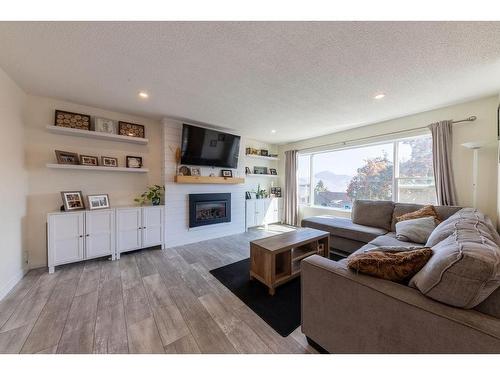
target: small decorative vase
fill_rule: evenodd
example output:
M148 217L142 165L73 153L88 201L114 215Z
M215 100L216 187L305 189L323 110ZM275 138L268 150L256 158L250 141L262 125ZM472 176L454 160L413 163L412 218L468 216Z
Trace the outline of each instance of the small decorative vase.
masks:
M160 197L155 197L150 201L152 201L152 205L155 206L161 205L160 204Z

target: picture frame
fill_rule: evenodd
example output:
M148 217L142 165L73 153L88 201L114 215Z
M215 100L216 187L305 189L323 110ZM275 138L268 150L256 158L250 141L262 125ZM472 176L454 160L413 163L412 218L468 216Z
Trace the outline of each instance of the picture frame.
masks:
M277 170L274 168L269 168L269 173L272 175L277 175Z
M190 168L191 176L201 176L201 171L200 167L192 167Z
M61 194L63 202L64 210L67 211L71 211L84 210L85 208L84 200L83 199L83 195L81 191L62 191Z
M106 209L110 208L110 203L108 194L99 194L97 195L88 195L87 197L89 209L92 210Z
M83 114L65 111L55 109L55 113L54 126L70 128L91 131L91 119L90 115Z
M101 166L110 167L118 167L118 158L105 156L101 156Z
M215 139L209 141L211 142L209 143L210 147L217 147L217 142L219 142Z
M97 156L84 155L80 155L79 160L80 158L80 165L91 166L97 166L99 165Z
M122 121L118 121L118 134L120 135L139 138L145 138L145 127L144 125L136 124Z
M62 164L79 165L80 160L79 159L79 155L76 153L65 151L59 150L55 150L56 157L57 161L58 164Z
M117 122L114 120L104 118L96 117L94 120L93 130L97 132L99 132L111 134L118 134L118 131Z
M245 167L245 174L252 174L251 169L249 167Z
M254 166L254 174L266 175L268 174L268 170L267 167Z
M262 149L260 151L260 156L268 156L268 150Z
M143 164L143 160L142 157L136 156L126 156L126 167L129 168L138 168L136 169L142 168Z
M221 172L221 176L227 178L232 178L233 176L233 171L228 169L222 169Z
M280 198L282 197L281 187L271 187L270 190L271 195L275 195L273 196Z
M260 153L261 152L257 149L251 147L247 147L246 150L246 155L259 155Z
M191 176L191 169L189 167L185 166L180 166L178 171L178 175L181 176Z

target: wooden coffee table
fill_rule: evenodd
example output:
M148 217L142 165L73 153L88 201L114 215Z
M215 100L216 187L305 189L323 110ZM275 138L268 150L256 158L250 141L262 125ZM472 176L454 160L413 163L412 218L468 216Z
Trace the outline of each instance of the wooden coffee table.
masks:
M314 254L318 254L327 257L329 253L329 233L324 231L310 228L299 228L299 229L281 234L250 242L250 256L251 262L250 279L256 279L266 285L269 289L269 294L274 295L276 287L289 281L300 275L300 261L305 258Z

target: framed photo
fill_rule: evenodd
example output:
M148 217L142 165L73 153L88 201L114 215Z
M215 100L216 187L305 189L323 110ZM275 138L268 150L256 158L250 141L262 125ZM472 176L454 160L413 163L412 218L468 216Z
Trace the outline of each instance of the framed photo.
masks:
M80 156L80 163L81 165L92 166L98 166L98 158L97 156L81 155Z
M192 167L190 168L191 176L201 176L201 171L199 167Z
M245 195L247 200L252 198L251 195L252 194L248 191L244 193L246 194Z
M110 205L109 198L108 194L102 194L98 195L88 195L87 197L90 211L91 210L93 210L110 208Z
M181 176L191 176L191 169L189 167L185 166L180 166L179 168L178 175Z
M134 156L126 156L126 167L129 168L142 168L143 163L142 161L142 157Z
M119 121L118 126L118 134L121 135L128 136L132 137L145 138L145 127L142 125Z
M261 174L263 175L268 174L268 170L267 167L262 167L254 166L254 174Z
M277 170L274 168L269 168L269 173L272 175L277 175Z
M217 147L217 143L218 141L214 139L215 140L210 140L210 144L209 142L210 147Z
M222 177L228 177L232 178L233 176L232 170L222 169L221 172Z
M245 174L252 174L251 169L249 167L245 167Z
M101 159L101 165L107 167L118 167L118 158L112 157L102 156Z
M276 197L282 197L281 187L271 187L270 190L271 194L275 196Z
M91 119L89 115L70 112L58 110L55 110L55 118L54 125L57 126L70 128L84 130L90 130L91 124Z
M117 127L117 122L113 120L109 119L101 118L95 118L94 121L94 131L112 134L118 134Z
M64 206L65 211L70 211L81 210L85 209L82 192L80 191L63 191L65 192L61 192L61 194Z
M260 155L263 156L268 156L268 150L262 149L260 151Z
M260 153L261 152L257 149L249 147L247 147L246 150L246 155L259 155Z
M78 165L79 163L79 157L77 153L70 152L58 150L55 150L55 152L58 164L67 164Z

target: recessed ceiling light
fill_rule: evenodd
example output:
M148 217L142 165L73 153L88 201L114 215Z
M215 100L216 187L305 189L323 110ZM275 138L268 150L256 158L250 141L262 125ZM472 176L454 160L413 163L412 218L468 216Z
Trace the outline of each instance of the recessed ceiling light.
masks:
M379 93L375 95L374 98L374 99L378 100L383 99L386 95L383 93Z
M271 130L271 133L274 133L272 134L276 133L276 130L272 129L274 130Z
M149 95L148 93L144 91L140 91L138 94L139 97L145 99L146 99L150 96Z

